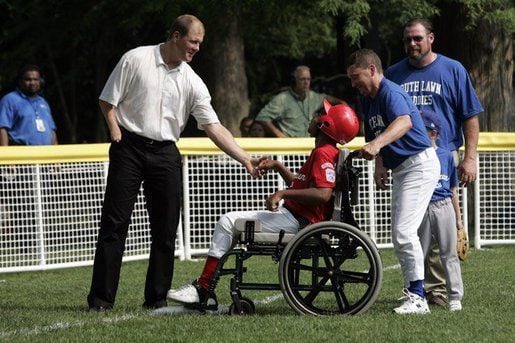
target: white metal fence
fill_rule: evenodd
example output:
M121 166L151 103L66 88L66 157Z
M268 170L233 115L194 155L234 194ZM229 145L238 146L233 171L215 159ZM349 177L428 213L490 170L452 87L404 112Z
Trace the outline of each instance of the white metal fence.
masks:
M205 156L188 156L184 157L185 182L184 205L183 213L184 217L184 232L185 254L188 259L191 255L206 254L209 247L211 235L218 218L226 212L242 210L257 210L265 208L265 199L276 190L286 187L278 173L270 173L258 180L251 179L243 168L235 161L224 155L214 156ZM353 207L353 212L360 228L369 234L379 248L392 247L390 231L390 190L381 191L376 188L373 178L373 162L355 158L353 165L362 169L362 173L359 179L359 189L358 204ZM279 159L292 170L298 170L306 159L308 154L297 155L273 155L269 158ZM466 188L460 191L461 204L466 206ZM464 226L468 224L467 212L462 210L464 214Z
M480 172L475 191L475 242L476 248L485 245L515 243L515 151L501 151L494 153L483 153L479 155L479 168Z
M63 154L53 154L54 147L45 147L51 158L12 157L10 147L0 150L0 211L0 272L48 269L92 264L108 165L106 159L107 147L102 147L102 153L96 153L80 162L84 147L78 146L73 149ZM261 179L252 179L240 165L225 155L209 152L212 148L203 139L185 140L187 144L200 145L205 148L180 148L183 153L183 212L176 243L176 255L180 259L207 253L214 224L222 214L232 210L262 209L267 196L284 185L278 173L270 173ZM480 178L476 183L474 195L474 230L468 229L474 235L476 248L486 244L515 244L515 150L509 151L480 151L478 162ZM359 203L354 208L355 216L361 228L369 234L379 247L391 246L390 233L390 192L375 190L372 163L364 160L355 160L355 165L364 169L359 182ZM280 140L281 148L269 140L252 141L240 141L248 151L272 151L270 157L280 159L293 170L298 169L308 155L312 140ZM124 256L124 261L148 258L150 241L144 197L141 190L132 218ZM464 192L461 198L463 208L467 207L467 198ZM298 148L284 149L289 142ZM469 221L463 211L465 224ZM41 152L43 148L37 147L36 151ZM23 164L15 161L23 159ZM34 152L24 151L29 155Z

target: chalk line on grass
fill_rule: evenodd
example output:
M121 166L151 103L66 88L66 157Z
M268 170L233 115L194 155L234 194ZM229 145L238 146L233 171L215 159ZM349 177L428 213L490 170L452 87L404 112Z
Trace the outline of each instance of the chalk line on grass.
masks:
M61 321L45 326L37 326L33 328L22 328L11 331L0 332L0 339L11 337L17 335L37 335L54 331L66 330L69 329L83 326L89 322L78 321L68 322ZM185 310L183 306L177 305L179 306L170 306L149 312L149 315L176 314L182 313L197 312L193 310ZM111 317L103 318L101 322L108 323L116 323L131 320L143 315L129 313L123 315ZM260 299L254 301L255 304L268 304L278 300L283 297L281 293L279 293ZM219 305L219 311L212 311L212 314L223 314L228 313L228 305ZM387 271L399 269L401 265L397 264L383 268L383 271Z
M0 339L11 337L17 335L25 335L29 336L33 335L37 335L54 331L66 330L72 328L82 327L88 323L79 321L67 322L60 321L46 326L37 326L33 328L22 328L11 331L4 332L0 332ZM135 314L125 314L125 315L103 318L102 322L110 324L134 319L139 316Z

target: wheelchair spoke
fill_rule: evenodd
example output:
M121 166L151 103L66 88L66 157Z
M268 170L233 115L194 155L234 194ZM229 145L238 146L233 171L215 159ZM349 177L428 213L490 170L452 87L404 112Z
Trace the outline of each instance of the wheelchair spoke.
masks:
M309 305L313 305L313 302L318 295L322 290L325 285L329 279L329 276L324 276L320 281L304 298L304 299Z
M328 246L326 242L323 240L321 236L317 236L316 239L318 242L321 248L322 252L322 256L326 265L326 267L330 269L333 268L333 264L329 256ZM331 249L330 246L329 249Z
M336 271L335 270L335 274L341 282L354 283L359 283L370 284L371 282L369 273L359 272L340 270Z
M299 263L291 263L292 269L299 270L315 271L320 269L320 268L312 266Z
M350 307L350 304L344 292L343 288L336 279L337 278L333 276L331 279L334 293L340 313L344 313L346 309Z

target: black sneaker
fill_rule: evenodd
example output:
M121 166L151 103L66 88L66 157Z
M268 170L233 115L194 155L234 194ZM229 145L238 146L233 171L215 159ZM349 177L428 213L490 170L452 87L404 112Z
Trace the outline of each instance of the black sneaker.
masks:
M151 309L157 309L169 306L168 305L166 299L162 299L153 303L145 302L143 305L144 308Z
M88 312L92 313L96 313L105 312L112 309L112 306L105 306L100 305L96 306L90 306L88 310Z

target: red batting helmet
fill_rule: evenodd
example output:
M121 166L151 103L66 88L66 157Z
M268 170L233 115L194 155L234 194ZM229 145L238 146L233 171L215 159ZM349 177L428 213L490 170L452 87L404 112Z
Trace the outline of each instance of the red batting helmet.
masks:
M318 117L318 126L320 130L340 144L345 144L349 142L358 134L359 128L359 121L353 109L347 105L343 104L340 104L333 106L324 98L324 105L325 113Z

